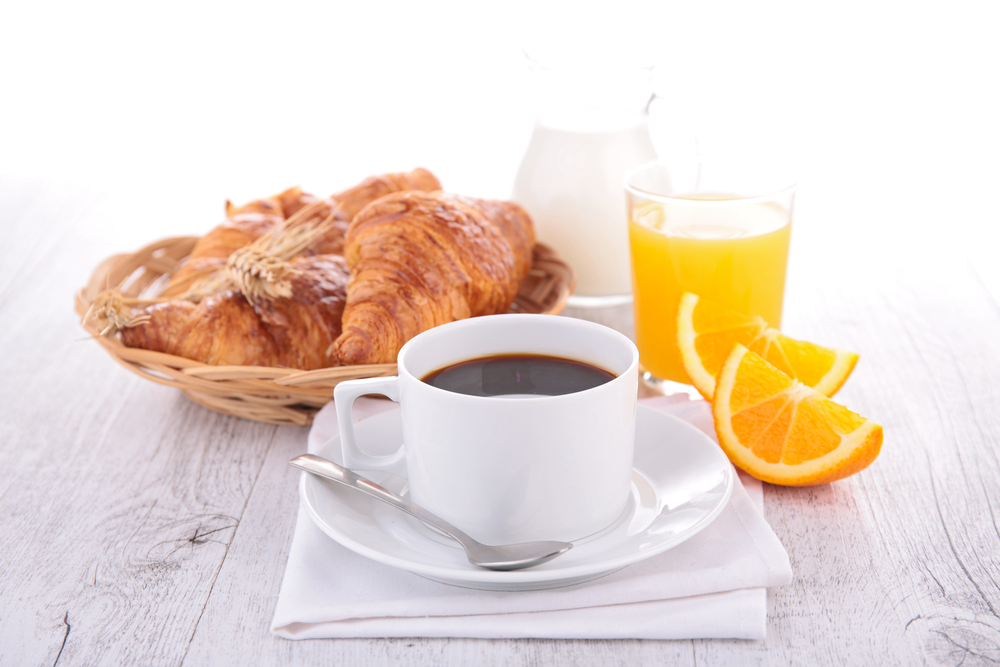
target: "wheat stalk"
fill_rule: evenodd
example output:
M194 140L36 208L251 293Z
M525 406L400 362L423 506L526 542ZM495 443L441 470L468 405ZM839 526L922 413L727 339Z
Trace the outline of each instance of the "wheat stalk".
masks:
M320 200L308 205L251 243L231 254L224 268L217 270L214 276L174 298L198 302L205 297L230 289L237 289L251 302L256 299L271 299L291 296L291 286L286 278L294 272L289 261L309 248L316 240L330 230L336 220L335 214L327 202ZM325 210L329 211L321 219L319 214Z
M140 299L123 297L117 289L109 289L98 294L85 315L84 320L92 317L97 325L99 336L112 336L118 332L127 328L131 328L147 322L151 319L148 314L132 315L132 307L143 307L160 301L155 299Z

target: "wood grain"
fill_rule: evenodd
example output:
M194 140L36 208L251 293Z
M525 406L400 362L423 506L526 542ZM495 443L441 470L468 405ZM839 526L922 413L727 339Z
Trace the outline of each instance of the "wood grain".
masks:
M296 475L286 461L305 448L306 428L252 423L205 410L168 388L141 380L112 363L95 342L84 339L72 310L72 295L96 260L114 252L87 196L33 182L0 182L0 215L7 231L0 264L0 367L4 380L0 387L0 552L5 555L0 581L0 665L169 665L334 664L757 665L990 665L1000 663L1000 333L1000 310L962 256L936 247L932 239L897 242L874 234L870 249L838 245L823 233L827 220L806 210L814 226L796 231L784 329L792 335L860 351L863 360L836 400L885 426L884 452L871 468L846 480L814 489L765 488L766 515L791 556L794 583L769 592L769 633L764 641L573 641L397 640L285 641L268 633L297 512ZM628 321L604 314L623 329Z

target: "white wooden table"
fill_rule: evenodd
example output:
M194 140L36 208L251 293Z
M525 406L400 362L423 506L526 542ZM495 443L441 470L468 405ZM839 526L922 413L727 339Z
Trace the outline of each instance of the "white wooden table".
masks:
M804 204L795 239L785 327L792 335L858 350L863 361L837 398L885 426L884 452L871 468L847 480L807 490L765 486L766 516L791 556L794 583L770 592L766 641L628 641L340 640L292 642L268 633L297 512L296 472L286 462L305 448L306 428L271 426L216 414L187 401L179 392L142 380L114 364L96 343L85 339L71 308L73 292L117 242L105 236L91 199L35 180L0 181L4 244L0 253L0 349L4 349L0 390L0 554L0 665L440 664L848 664L988 665L1000 662L1000 389L1000 310L969 264L925 238L903 245L877 238L865 248L853 248L825 232L821 213Z

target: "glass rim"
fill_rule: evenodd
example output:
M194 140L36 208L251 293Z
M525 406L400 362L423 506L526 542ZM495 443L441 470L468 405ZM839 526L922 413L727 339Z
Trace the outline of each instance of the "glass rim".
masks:
M798 183L794 180L781 187L769 191L764 194L748 196L732 196L731 198L714 200L708 199L697 199L689 196L665 194L644 189L631 184L630 180L637 174L655 167L661 167L668 168L669 163L664 160L655 160L634 166L626 171L623 176L623 187L631 194L641 196L651 200L669 201L684 205L713 207L760 203L772 200L795 190Z

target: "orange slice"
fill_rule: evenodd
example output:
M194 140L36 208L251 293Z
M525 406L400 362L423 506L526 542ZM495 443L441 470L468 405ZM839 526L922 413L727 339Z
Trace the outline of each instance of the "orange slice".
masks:
M787 486L807 486L828 483L851 475L869 466L879 454L883 438L881 426L851 411L804 384L791 378L742 345L737 344L722 366L712 404L716 430L721 447L735 465L760 480Z
M686 293L681 296L677 317L677 340L684 366L695 387L707 400L711 400L716 387L716 376L735 345L742 344L791 377L827 396L833 396L852 372L859 358L855 352L824 347L785 336L758 316L749 317L729 311L692 293Z

